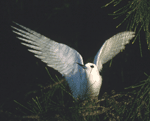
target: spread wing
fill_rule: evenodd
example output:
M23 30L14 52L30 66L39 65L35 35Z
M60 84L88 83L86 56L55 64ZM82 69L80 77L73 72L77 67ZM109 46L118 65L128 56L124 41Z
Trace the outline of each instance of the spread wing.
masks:
M64 76L65 76L66 80L68 83L73 95L73 97L77 99L77 96L82 95L80 96L84 95L86 88L87 82L85 79L85 70L80 66L76 63L79 63L83 65L83 60L81 55L75 50L64 44L56 42L34 31L19 24L14 22L17 25L23 29L19 29L17 28L12 26L13 30L14 28L13 32L19 35L20 35L20 37L16 37L24 42L20 43L30 48L29 51L35 54L35 58L36 57L40 59L44 62L50 67L51 67L59 72Z
M12 26L13 30L14 28L13 32L19 35L20 35L20 37L16 37L24 42L20 43L30 48L32 49L28 49L28 50L36 55L34 56L40 59L44 62L50 67L51 67L59 72L63 75L66 76L70 76L72 72L72 74L76 73L78 71L79 65L76 63L80 63L83 64L83 60L81 55L75 50L68 46L64 44L56 42L34 31L19 24L14 22L14 23L23 29L20 29L17 28Z
M125 49L125 45L129 43L131 39L135 36L135 34L134 36L135 32L129 31L124 31L126 32L122 32L117 34L105 41L101 48L100 49L97 53L94 59L94 63L98 68L99 71L101 71L102 67L102 65L111 59L118 54L121 50Z

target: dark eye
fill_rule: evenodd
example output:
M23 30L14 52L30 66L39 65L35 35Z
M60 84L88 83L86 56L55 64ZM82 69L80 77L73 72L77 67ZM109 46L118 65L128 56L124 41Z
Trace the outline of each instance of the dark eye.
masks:
M94 68L94 66L92 65L89 67Z

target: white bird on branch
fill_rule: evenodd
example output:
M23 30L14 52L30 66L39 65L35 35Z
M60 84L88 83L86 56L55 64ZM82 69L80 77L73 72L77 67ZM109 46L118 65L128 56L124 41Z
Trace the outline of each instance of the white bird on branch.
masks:
M36 57L40 59L44 62L50 67L56 70L64 76L69 85L70 88L72 92L73 97L77 100L78 96L82 98L83 99L87 97L88 96L93 96L91 97L98 96L99 94L102 83L102 77L100 74L101 69L102 71L103 64L107 62L115 56L122 50L126 47L124 46L129 43L131 39L135 36L135 32L129 31L122 32L117 34L105 41L101 48L100 49L97 53L94 59L94 63L88 63L84 65L82 57L76 50L66 45L52 40L34 31L19 24L14 22L17 25L23 29L19 29L17 28L12 26L13 30L13 32L21 36L17 38L25 42L20 43L30 48L29 51L35 54L35 58Z

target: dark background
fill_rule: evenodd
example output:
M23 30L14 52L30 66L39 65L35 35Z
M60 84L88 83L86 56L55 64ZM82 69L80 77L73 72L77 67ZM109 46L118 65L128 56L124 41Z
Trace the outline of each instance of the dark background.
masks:
M26 47L20 44L20 40L16 39L16 34L12 33L11 25L16 26L11 22L14 21L25 26L42 34L58 42L63 43L77 50L82 56L85 62L83 63L92 62L97 52L105 41L112 36L118 33L126 30L127 23L126 22L121 26L117 30L115 27L124 19L125 15L116 20L113 20L113 16L108 16L108 13L111 13L119 8L123 7L127 2L122 2L116 7L110 6L102 9L101 7L111 1L107 0L71 0L73 1L65 0L6 0L1 0L1 4L0 41L0 93L1 104L7 104L15 100L25 100L25 94L30 91L34 90L39 89L38 84L47 85L50 79L45 69L46 65L38 59L34 57L32 53L28 52ZM108 93L113 89L117 91L124 91L124 87L130 86L142 80L147 78L144 73L150 74L149 64L150 60L150 56L147 47L145 39L144 32L141 32L141 41L142 51L143 57L140 56L139 41L140 40L136 40L134 44L128 44L125 50L119 54L113 59L112 65L110 68L109 65L110 61L104 65L101 74L103 78L103 82L100 95L107 91ZM51 68L48 68L51 75L55 78L56 73L60 78L61 76L59 73Z

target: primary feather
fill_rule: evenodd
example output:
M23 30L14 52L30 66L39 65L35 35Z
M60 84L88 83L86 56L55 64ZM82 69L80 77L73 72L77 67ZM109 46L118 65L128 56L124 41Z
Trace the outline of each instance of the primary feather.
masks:
M129 43L131 39L135 36L135 34L134 36L135 32L127 31L123 32L121 32L115 35L104 42L104 43L97 53L94 59L94 64L97 65L97 66L99 70L99 72L102 68L101 66L105 63L107 62L115 56L122 50L125 49L125 45Z
M75 50L64 44L59 43L52 40L34 31L23 26L19 24L15 23L16 24L22 28L24 29L24 30L22 30L12 26L12 28L14 28L13 32L21 36L23 36L21 37L16 37L19 39L25 42L20 43L22 44L33 49L28 49L28 50L36 55L34 56L40 59L44 62L47 63L48 66L53 68L58 71L63 75L66 76L70 74L72 71L73 75L76 71L78 71L78 64L75 63L77 62L83 64L83 60L80 54ZM75 68L73 68L75 64L76 65ZM26 42L28 43L23 43ZM18 31L15 31L16 30Z

